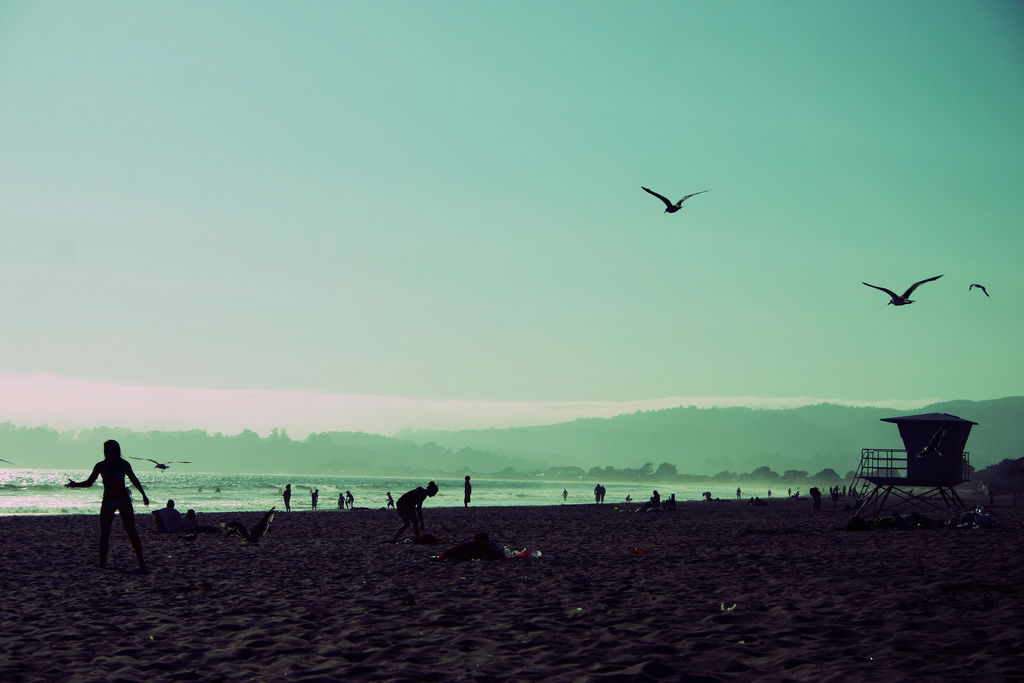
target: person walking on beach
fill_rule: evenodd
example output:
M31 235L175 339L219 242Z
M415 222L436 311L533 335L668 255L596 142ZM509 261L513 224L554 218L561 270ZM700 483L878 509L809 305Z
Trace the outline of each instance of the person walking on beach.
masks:
M820 512L821 508L821 494L820 490L816 487L811 487L809 490L809 494L813 500L813 510L816 512Z
M292 494L291 485L289 482L286 486L282 494L286 510L287 511L291 511L290 503Z
M470 476L466 474L465 478L464 489L464 507L468 507L471 499L472 487L470 480Z
M351 510L354 506L354 497L352 493L347 489L345 493L346 497L346 501L347 507Z
M109 539L115 513L119 511L124 528L137 558L140 572L147 571L140 538L136 528L133 508L130 493L125 483L126 476L142 496L143 504L149 506L149 500L141 484L129 463L122 457L119 443L115 440L107 440L103 445L104 459L95 465L89 477L81 482L69 480L65 486L69 488L84 488L91 487L99 476L103 479L103 496L101 504L100 520L99 563L101 568L106 568L109 548Z
M391 492L387 490L387 509L391 509L395 507L395 502Z
M563 500L563 505L567 500L567 498L568 494L567 489L563 488L562 496Z
M397 511L403 523L401 527L394 535L392 542L396 543L400 535L411 525L413 529L414 539L419 539L424 527L422 512L422 505L427 497L432 497L438 493L438 487L435 482L431 480L426 487L418 487L403 494L397 501Z
M318 489L311 490L311 504L312 510L316 510L317 508L318 497L319 497Z
M343 492L339 492L338 501L338 509L343 510L345 509L345 498Z
M742 492L740 487L737 487L736 492L736 497L737 499L741 499Z

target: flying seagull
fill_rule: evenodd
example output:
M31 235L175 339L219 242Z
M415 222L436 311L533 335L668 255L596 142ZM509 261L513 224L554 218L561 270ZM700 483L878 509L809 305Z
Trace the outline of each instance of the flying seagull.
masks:
M132 459L145 460L155 463L155 468L159 469L164 470L168 469L170 464L191 464L191 461L169 461L166 465L165 463L161 463L155 460L147 458L141 458L130 456Z
M642 189L646 192L658 198L666 204L665 213L674 213L681 210L683 202L689 198L696 195L707 192L707 190L689 194L684 196L674 204L668 199L662 195L648 188L642 186Z
M242 522L235 521L220 523L227 531L227 535L237 535L250 543L258 543L259 539L267 534L269 526L275 514L276 506L265 513L261 520L248 531Z
M945 432L945 427L941 426L933 436L928 444L918 453L916 457L923 457L934 454L940 456L942 455L938 448L941 442Z
M977 288L981 290L986 296L987 297L989 297L987 290L984 285L978 284L971 284L969 287L969 291L974 290L972 289Z
M936 280L943 275L939 275L916 282L905 291L902 295L898 295L894 292L886 288L869 284L863 281L862 284L885 292L890 295L891 301L887 304L899 306L914 303L909 298L916 288L922 284Z
M0 462L3 462L14 465L12 464L15 464L11 462L4 459L0 458Z

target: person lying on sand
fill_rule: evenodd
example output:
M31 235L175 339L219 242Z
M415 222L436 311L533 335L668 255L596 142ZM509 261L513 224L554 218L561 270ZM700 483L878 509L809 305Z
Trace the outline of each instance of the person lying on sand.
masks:
M184 517L181 521L180 530L181 533L221 533L221 528L208 525L200 525L196 511L193 509L189 509Z
M450 548L439 555L440 559L445 559L462 561L475 560L496 560L505 558L504 550L491 541L487 532L477 533L474 540Z
M394 535L392 542L396 543L401 534L411 525L413 528L414 538L418 540L424 527L422 512L422 505L427 497L433 497L438 491L438 487L434 481L430 481L426 488L418 487L404 494L398 499L396 509L403 523L401 527Z

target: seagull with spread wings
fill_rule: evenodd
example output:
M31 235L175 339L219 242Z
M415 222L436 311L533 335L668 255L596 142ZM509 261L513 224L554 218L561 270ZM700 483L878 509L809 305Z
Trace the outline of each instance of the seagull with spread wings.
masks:
M226 522L221 524L226 530L227 535L238 535L246 541L253 544L258 543L259 539L268 533L269 526L275 515L276 506L265 513L259 522L250 530L246 529L243 523L236 521Z
M941 426L933 436L928 444L918 453L916 457L923 457L934 454L940 456L942 455L938 448L941 442L945 432L945 427Z
M666 207L664 212L669 213L674 213L681 210L683 202L689 198L699 194L707 192L707 190L693 193L685 195L674 204L666 197L648 188L642 186L642 189L646 192L658 198L664 203Z
M988 298L989 296L987 290L984 285L974 283L969 286L969 292L975 288L980 289Z
M0 462L4 462L10 464L15 464L10 461L0 458Z
M159 469L164 470L168 469L170 464L191 464L191 461L169 461L165 464L149 458L140 458L132 456L128 456L133 458L131 459L146 460L155 463L155 468Z
M862 284L885 292L890 295L891 299L887 304L890 305L900 306L915 303L909 298L917 287L925 283L939 279L943 275L939 275L919 281L910 286L902 295L898 295L894 292L886 288L874 285L864 282Z

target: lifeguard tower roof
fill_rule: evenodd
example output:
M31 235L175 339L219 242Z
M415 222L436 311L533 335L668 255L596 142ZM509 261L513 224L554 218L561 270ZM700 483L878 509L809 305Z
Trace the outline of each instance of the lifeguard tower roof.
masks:
M967 423L973 425L977 425L978 423L960 418L958 416L942 413L927 413L929 414L914 415L889 418L882 418L881 421L896 423L905 422L925 422L948 423Z
M924 414L881 419L896 424L908 456L908 469L907 476L913 479L933 480L937 478L955 479L957 483L966 480L960 477L962 468L959 463L971 430L978 423L945 413L930 413ZM912 457L922 452L937 434L942 429L940 441L937 445L937 457L924 460Z

